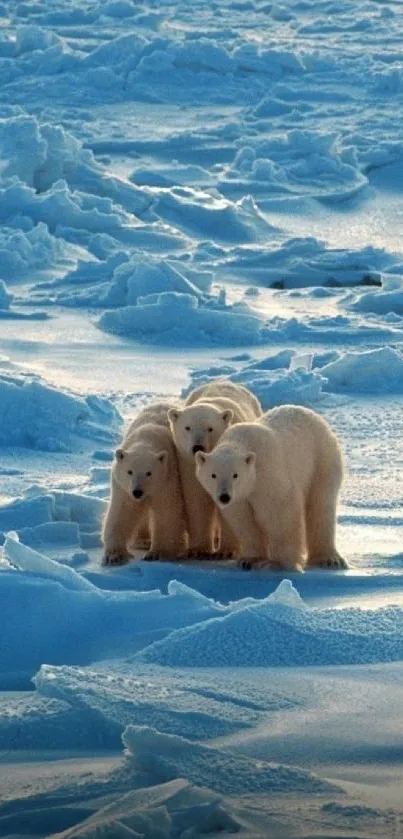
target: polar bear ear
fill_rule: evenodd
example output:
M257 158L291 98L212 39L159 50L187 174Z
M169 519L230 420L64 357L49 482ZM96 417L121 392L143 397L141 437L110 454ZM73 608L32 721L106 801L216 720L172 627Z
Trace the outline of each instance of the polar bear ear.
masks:
M246 465L251 466L255 464L256 460L256 454L253 452L249 452L245 457L245 461Z
M165 451L162 451L157 454L157 458L158 462L162 464L166 464L168 460L168 452L164 450Z
M197 451L195 454L195 460L196 466L202 467L206 462L207 458L207 457L206 453L200 452L202 451Z
M232 409L227 409L223 411L222 410L221 416L223 420L226 425L230 425L233 419L234 415L234 413Z
M178 419L181 412L180 409L172 408L168 410L168 419L172 424L176 422Z
M125 453L123 448L117 448L115 452L115 456L117 461L122 461Z

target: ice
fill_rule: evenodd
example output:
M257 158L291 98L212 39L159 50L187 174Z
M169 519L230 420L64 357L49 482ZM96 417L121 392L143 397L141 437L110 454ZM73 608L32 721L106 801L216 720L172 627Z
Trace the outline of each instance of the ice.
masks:
M4 310L9 308L10 303L12 299L12 294L10 294L4 282L0 279L0 310Z
M154 729L144 726L129 726L125 729L122 740L130 755L141 785L160 783L184 776L196 784L208 785L214 777L214 786L217 791L228 795L285 790L302 791L307 794L329 791L331 786L306 772L283 766L276 766L264 761L256 761L233 755L228 751L221 751L205 745L191 743L182 737L160 733Z
M146 789L128 792L112 804L108 804L95 815L90 817L81 827L68 830L59 835L66 837L96 837L101 836L107 839L125 839L129 837L155 837L159 839L170 839L179 836L189 839L207 835L216 835L221 832L237 833L246 823L221 796L209 789L199 787L180 777L179 779L156 785Z
M388 276L383 279L382 286L382 291L379 291L376 295L369 293L358 295L356 299L351 305L354 310L360 312L371 312L383 315L387 315L392 312L401 317L403 314L403 280L399 277L392 277Z
M403 354L389 345L381 348L357 353L345 353L338 359L321 368L322 375L326 377L332 390L362 392L366 393L395 392L401 392L403 387Z
M25 683L44 662L85 664L95 659L113 657L136 651L139 647L179 626L225 611L225 607L183 586L174 587L165 595L156 590L138 591L114 591L100 588L74 569L24 545L12 533L7 536L4 548L4 556L8 563L0 569L0 597L4 626L0 651L1 684L18 686ZM21 609L24 613L24 621L20 620Z
M260 602L239 604L225 615L195 626L178 630L166 639L156 642L137 654L140 661L174 667L247 667L284 667L371 663L400 660L403 647L403 635L398 628L401 616L401 607L386 607L376 611L361 609L302 609L297 593L282 583L284 588Z
M198 346L220 344L225 346L261 343L264 338L261 334L263 323L261 316L246 304L222 306L219 300L200 304L196 295L173 292L163 292L138 298L137 305L104 312L100 319L99 324L102 328L115 334L132 337L155 344L166 345L189 345Z
M108 400L90 396L82 398L48 386L37 377L28 375L19 369L14 373L5 368L4 372L0 368L0 446L18 446L42 449L48 451L69 451L81 439L91 436L111 443L116 437L121 421L120 415Z
M194 742L254 729L257 723L265 721L266 713L292 707L293 698L276 689L264 690L259 683L253 683L252 696L239 680L229 674L224 688L214 675L205 671L206 675L191 671L171 670L147 665L134 668L131 658L114 662L111 676L111 661L107 668L102 664L85 667L67 667L43 666L33 679L41 699L69 702L69 709L84 709L87 720L92 718L96 733L97 718L102 720L103 728L123 732L128 724L148 725L169 733L185 736ZM60 715L60 728L64 724Z
M15 282L21 281L22 278L26 278L31 270L46 270L68 258L67 244L60 239L50 234L47 225L41 222L35 225L27 218L21 218L18 225L14 227L3 226L0 235L0 249L2 256L2 270L7 277Z
M401 237L403 166L403 4L389 0L225 0L221 3L198 0L56 0L0 0L0 688L0 831L1 835L145 836L149 839L199 839L204 835L287 839L295 835L385 838L401 823L402 750L398 738L403 691L402 439L403 435L403 253ZM153 399L174 401L219 375L252 389L266 409L285 403L308 405L329 420L343 447L345 471L338 507L337 545L350 564L343 573L310 569L291 579L272 569L245 573L233 559L204 558L144 563L142 549L123 567L103 567L101 529L109 497L110 463L125 425Z
M72 569L55 562L49 559L20 543L15 533L9 533L4 544L4 555L11 565L20 570L44 576L51 580L53 579L60 582L65 589L75 591L92 591L95 595L95 590L93 585L83 577L78 574Z
M281 404L297 404L307 406L315 406L326 397L327 381L321 370L305 370L302 362L296 360L302 356L294 356L288 351L283 351L256 362L248 363L235 372L227 372L227 377L233 381L247 387L257 396L265 410ZM208 370L198 370L193 374L191 386L183 390L183 395L187 395L193 387L215 378L217 374Z
M296 129L289 132L286 138L280 137L272 141L259 141L255 144L239 150L232 166L227 173L232 182L236 173L251 183L252 192L261 189L260 185L262 181L270 185L272 192L303 194L317 198L326 193L327 200L337 200L355 195L367 185L368 179L360 172L357 157L353 150L341 150L339 144L339 138L333 134L327 135ZM276 116L289 110L285 104L264 100L254 112L257 117Z

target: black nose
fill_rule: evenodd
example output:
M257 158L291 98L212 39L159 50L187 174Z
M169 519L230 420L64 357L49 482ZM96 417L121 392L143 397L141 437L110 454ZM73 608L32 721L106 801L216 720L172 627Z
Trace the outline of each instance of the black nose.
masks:
M200 451L202 452L206 451L205 450L204 446L197 444L193 446L192 451L194 454Z
M231 499L230 495L227 493L222 493L219 497L219 501L224 504L228 504Z
M143 490L139 489L134 489L132 495L137 499L138 499L142 498L143 494Z

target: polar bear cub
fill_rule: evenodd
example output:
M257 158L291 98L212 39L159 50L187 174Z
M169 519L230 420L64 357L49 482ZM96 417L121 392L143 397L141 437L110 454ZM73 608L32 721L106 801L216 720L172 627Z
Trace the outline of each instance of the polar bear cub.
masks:
M134 542L140 531L150 531L151 543L146 559L177 557L186 550L186 521L176 452L168 422L168 412L172 405L165 403L156 403L144 408L129 426L121 446L116 451L111 476L111 496L103 528L104 564L121 564L131 558L127 547Z
M212 453L196 452L196 477L219 508L223 517L240 542L239 564L248 568L257 564L274 564L288 570L301 570L306 562L309 566L348 567L345 561L338 553L335 546L336 506L343 475L342 458L338 440L326 421L313 411L302 407L287 405L269 410L255 423L242 423L226 430Z
M180 473L187 519L189 547L188 554L192 556L208 555L213 552L216 515L216 508L211 498L196 479L195 472L195 453L200 452L208 453L212 450L228 427L235 423L257 420L263 413L259 402L253 394L245 388L226 380L216 380L195 389L188 397L183 408L173 408L167 412L174 442L178 452ZM224 521L221 525L220 554L231 555L238 544L231 530L227 528Z

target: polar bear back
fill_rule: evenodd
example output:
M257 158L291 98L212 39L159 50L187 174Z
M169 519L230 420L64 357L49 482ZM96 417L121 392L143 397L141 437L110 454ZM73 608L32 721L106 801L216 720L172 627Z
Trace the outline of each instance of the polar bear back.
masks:
M302 459L305 451L305 457L309 456L312 463L317 463L318 459L324 457L328 459L335 453L338 459L341 455L339 443L335 434L325 419L317 413L303 406L285 405L270 410L263 414L259 423L273 432L283 449L287 449L288 457L298 461Z
M257 422L239 424L228 429L221 439L219 446L230 445L244 453L252 450L257 456L257 470L268 477L274 473L279 484L291 477L303 491L307 489L315 476L322 470L333 469L340 473L342 469L342 456L337 438L327 422L319 414L301 406L285 405L270 410L263 414Z
M262 409L258 399L248 390L239 384L226 380L218 379L200 386L190 393L184 405L188 406L198 402L213 404L222 409L231 408L234 412L235 422L248 421L252 421L262 416Z
M125 432L124 441L126 441L130 438L132 434L143 426L149 424L169 428L168 417L168 410L173 407L173 403L165 402L157 402L145 406L134 418Z

